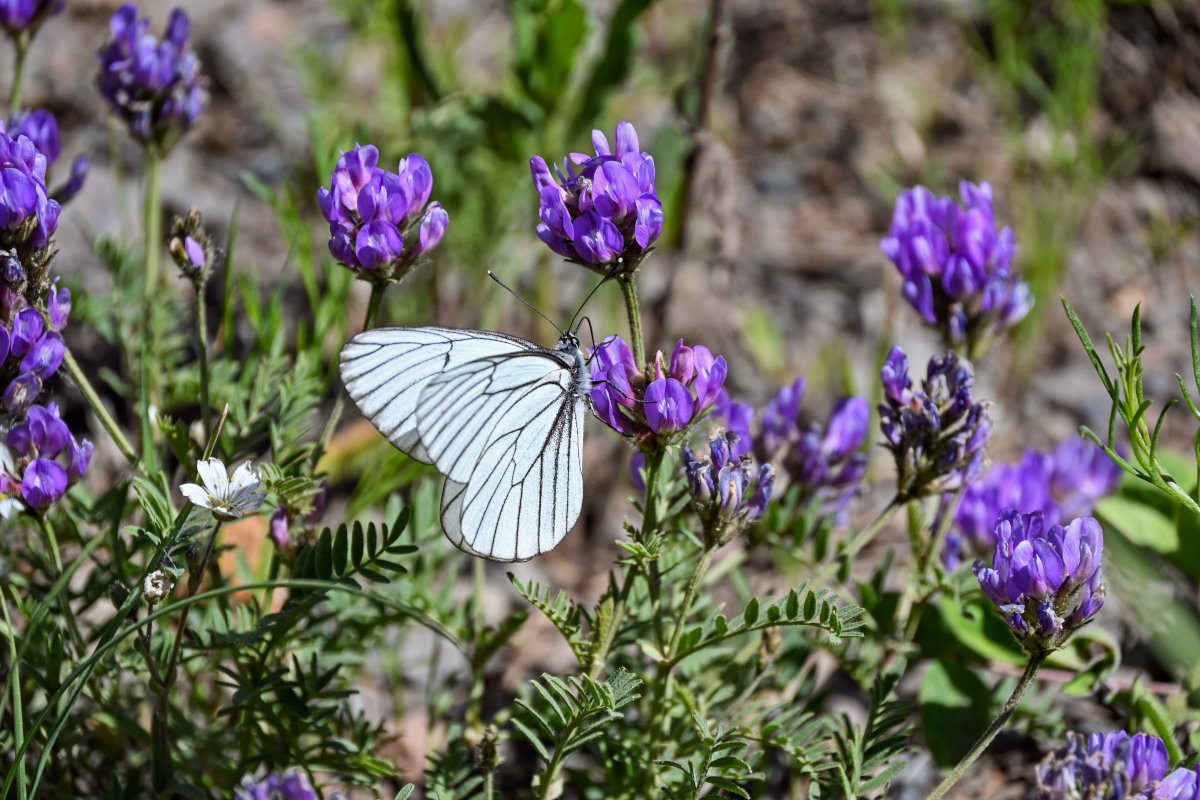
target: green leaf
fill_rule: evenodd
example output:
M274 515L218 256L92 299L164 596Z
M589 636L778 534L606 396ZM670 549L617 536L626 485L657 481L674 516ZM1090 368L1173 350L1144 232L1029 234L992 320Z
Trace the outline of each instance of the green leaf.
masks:
M939 766L950 767L957 763L983 731L992 716L992 695L975 670L955 661L935 660L925 674L919 695L923 731L929 751Z
M757 620L759 616L759 601L757 597L752 597L745 610L743 617L744 625L748 627L752 626Z
M1157 509L1118 493L1102 499L1096 506L1096 513L1101 515L1132 542L1163 554L1173 554L1179 550L1180 542L1177 525L1174 520L1163 515Z

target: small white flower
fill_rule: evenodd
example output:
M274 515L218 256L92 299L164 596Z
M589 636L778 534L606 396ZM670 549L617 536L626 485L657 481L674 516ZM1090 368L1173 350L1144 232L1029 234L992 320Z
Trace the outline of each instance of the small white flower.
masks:
M217 519L223 521L235 520L258 509L264 501L266 492L256 471L252 469L249 460L237 467L231 478L227 477L226 467L219 459L211 458L198 463L197 468L203 485L184 484L179 487L182 492L193 504L210 509Z
M160 569L149 574L144 580L143 593L148 604L152 606L166 598L172 589L173 585L167 573Z

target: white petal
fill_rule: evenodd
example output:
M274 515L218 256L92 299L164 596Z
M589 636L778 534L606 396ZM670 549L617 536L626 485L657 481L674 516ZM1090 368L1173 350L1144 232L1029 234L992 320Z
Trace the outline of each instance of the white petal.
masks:
M240 492L245 490L254 491L262 484L256 471L251 468L251 462L247 460L237 467L231 479L231 484L234 491Z
M0 517L7 519L11 518L14 514L19 513L23 506L20 500L11 498L0 499Z
M197 465L197 470L203 484L211 495L215 497L225 496L229 484L225 466L219 459L212 458L200 461Z
M205 508L211 508L213 504L210 498L210 494L202 486L195 484L189 483L184 484L179 487L181 491L192 503Z

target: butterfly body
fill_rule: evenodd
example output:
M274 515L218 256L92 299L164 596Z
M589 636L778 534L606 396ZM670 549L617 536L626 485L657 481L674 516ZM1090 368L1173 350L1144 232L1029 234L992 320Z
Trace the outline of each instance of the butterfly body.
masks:
M372 329L353 337L340 352L341 374L352 400L393 445L420 461L433 465L447 478L442 497L441 521L448 539L463 550L497 560L527 560L556 546L575 524L582 506L582 444L584 416L592 379L574 333L564 333L553 350L501 333L433 327Z

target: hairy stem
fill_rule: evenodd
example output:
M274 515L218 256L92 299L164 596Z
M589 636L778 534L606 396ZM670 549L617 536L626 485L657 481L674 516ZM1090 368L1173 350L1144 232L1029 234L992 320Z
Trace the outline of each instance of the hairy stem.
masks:
M345 409L345 393L339 390L335 404L318 440L317 445L311 453L306 471L311 476L315 470L318 461L324 453ZM364 331L369 329L373 326L380 307L387 284L383 283L372 283L371 291L363 326Z
M152 149L148 149L146 161L148 169L146 191L144 199L143 220L145 242L144 265L144 295L148 318L150 304L157 300L159 273L160 251L162 244L162 227L163 221L160 191L161 159Z
M16 114L20 107L23 78L29 42L29 37L23 32L15 38L15 65L10 100L10 119Z
M1038 670L1048 653L1031 654L1020 680L1000 712L968 752L934 791L928 796L927 800L938 800L955 785L982 754L990 743L1003 728L1019 704L1027 690L1033 683Z
M212 426L209 386L207 329L203 285L202 281L196 287L196 331L199 360L200 382L200 394L202 426L204 440L207 444L211 440Z
M636 367L640 370L645 367L645 354L639 304L634 275L623 275L617 279L620 286L625 303L627 316L629 321L631 337L631 346Z

